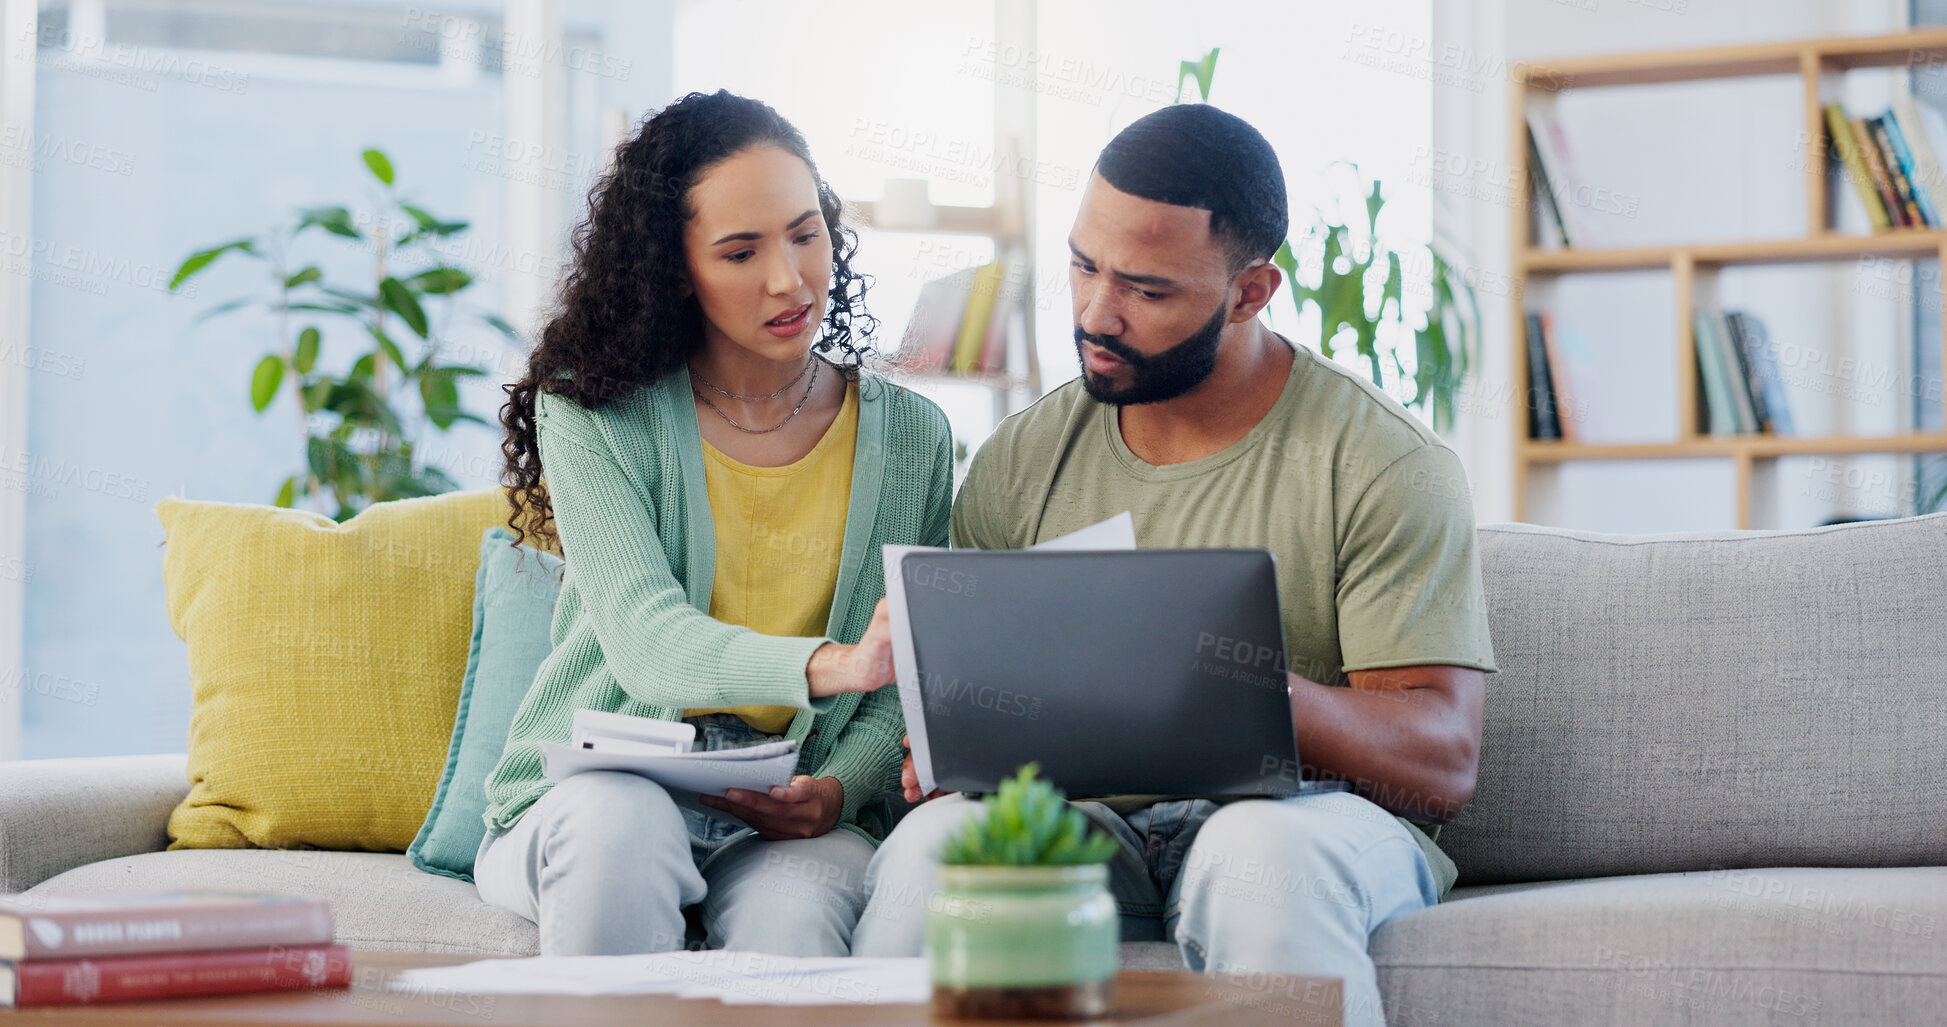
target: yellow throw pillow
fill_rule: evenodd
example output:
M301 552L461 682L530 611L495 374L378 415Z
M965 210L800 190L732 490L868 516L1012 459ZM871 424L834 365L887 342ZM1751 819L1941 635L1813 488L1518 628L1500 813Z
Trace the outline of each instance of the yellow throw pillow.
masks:
M194 701L187 748L191 792L169 817L170 848L311 847L339 850L405 851L427 815L444 765L469 648L481 532L507 519L505 490L491 489L376 504L341 525L319 514L264 506L165 499L156 508L167 537L163 568L171 626L187 644Z

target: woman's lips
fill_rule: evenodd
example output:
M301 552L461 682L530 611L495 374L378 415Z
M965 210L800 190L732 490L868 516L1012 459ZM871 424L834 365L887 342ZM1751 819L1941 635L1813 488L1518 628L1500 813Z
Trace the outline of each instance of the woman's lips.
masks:
M808 324L812 305L807 303L779 318L766 322L764 327L773 335L782 338L788 338L800 334Z

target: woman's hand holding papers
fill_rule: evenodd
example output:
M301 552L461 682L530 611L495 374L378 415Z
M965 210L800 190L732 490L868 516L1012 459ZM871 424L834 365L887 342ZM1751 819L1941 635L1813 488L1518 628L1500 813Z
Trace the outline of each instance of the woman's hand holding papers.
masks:
M894 675L888 606L886 600L881 599L864 634L856 645L828 643L818 648L810 658L806 670L810 696L816 698L852 692L870 692L892 682Z
M767 792L729 788L722 797L700 795L697 800L704 805L733 814L755 829L766 840L806 839L821 836L836 827L842 809L844 792L842 783L835 778L816 778L806 775L795 775L788 785L774 786Z

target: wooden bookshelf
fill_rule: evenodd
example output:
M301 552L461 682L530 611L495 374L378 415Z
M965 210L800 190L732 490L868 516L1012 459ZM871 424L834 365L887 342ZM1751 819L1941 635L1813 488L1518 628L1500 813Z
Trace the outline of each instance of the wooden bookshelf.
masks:
M1031 268L1022 198L1003 196L1002 201L987 207L930 204L922 223L883 224L877 200L844 200L844 217L850 224L881 231L972 235L990 238L995 244L995 259L1005 262L1011 254L1022 268ZM996 425L1015 410L1014 396L1024 393L1028 403L1041 396L1041 379L1035 335L1035 302L1031 269L1025 281L1024 322L1025 349L1022 366L1003 371L962 373L936 371L916 373L892 366L881 368L907 382L929 382L982 386L992 391Z
M1762 462L1788 456L1947 453L1947 431L1880 436L1707 435L1698 423L1694 320L1700 279L1723 267L1838 262L1868 257L1947 260L1947 230L1907 228L1860 236L1831 229L1827 221L1829 179L1825 160L1824 87L1826 76L1854 69L1947 62L1947 30L1928 30L1880 36L1819 39L1741 47L1708 48L1523 63L1514 69L1510 94L1510 166L1517 170L1512 181L1529 181L1527 112L1532 98L1573 89L1761 76L1800 76L1806 149L1803 155L1808 234L1800 238L1606 249L1541 250L1534 245L1531 208L1526 202L1511 205L1515 252L1510 326L1514 390L1514 513L1517 520L1527 519L1533 469L1579 461L1705 459L1730 460L1735 473L1737 527L1752 527L1753 483ZM1678 422L1675 442L1592 444L1528 438L1528 369L1526 335L1526 281L1563 275L1666 269L1674 283ZM1943 318L1942 352L1947 358L1947 318Z

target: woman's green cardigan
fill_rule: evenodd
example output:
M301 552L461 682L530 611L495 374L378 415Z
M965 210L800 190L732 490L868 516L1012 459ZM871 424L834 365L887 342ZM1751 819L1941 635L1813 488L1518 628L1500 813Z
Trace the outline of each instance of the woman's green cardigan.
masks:
M812 652L826 642L856 643L885 592L880 548L887 544L947 545L952 485L952 438L944 413L926 398L865 371L861 376L858 435L842 552L826 638L768 636L707 617L715 568L714 524L708 502L699 428L686 373L680 368L620 401L592 410L544 391L538 395L536 422L541 458L568 570L551 626L552 646L512 723L505 751L487 782L489 829L509 828L552 784L543 777L540 741L567 742L574 710L584 708L677 721L686 709L775 704L799 709L784 736L800 741L798 772L837 779L845 786L841 819L881 838L892 822L890 800L897 797L904 727L895 688L809 699L805 668Z

